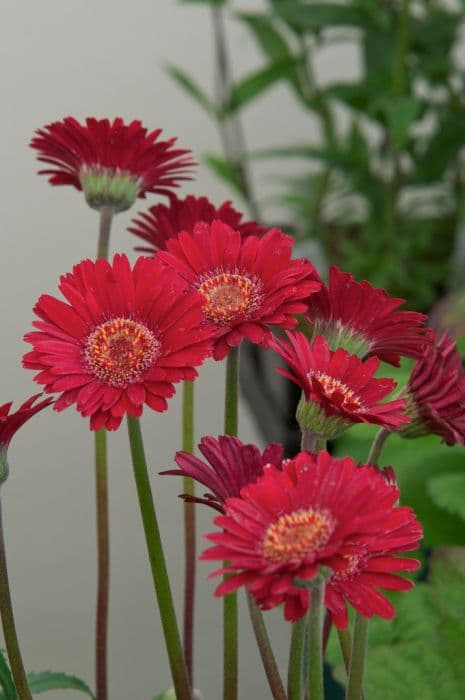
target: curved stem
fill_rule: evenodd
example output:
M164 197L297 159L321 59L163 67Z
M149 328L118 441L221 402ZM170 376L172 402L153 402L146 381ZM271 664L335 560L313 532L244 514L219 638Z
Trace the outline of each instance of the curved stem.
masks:
M195 503L183 501L184 521L184 544L185 566L184 593L184 610L183 631L184 653L190 682L193 686L193 653L194 619L196 572L196 530ZM183 450L190 453L194 453L194 381L185 381L183 385ZM183 492L195 496L195 481L190 477L183 476Z
M274 700L287 700L287 698L273 652L262 614L250 593L247 593L247 598L250 616L263 664L270 688L272 696Z
M95 432L95 477L96 499L97 545L98 575L95 638L96 690L97 700L107 700L107 646L108 624L109 592L109 521L108 498L107 453L107 438L105 428Z
M292 625L291 645L288 669L288 683L287 688L288 696L288 700L301 700L302 696L303 666L304 641L305 637L305 631L307 623L307 614L304 617Z
M223 694L224 700L236 700L238 692L238 610L237 591L223 597ZM239 346L231 348L226 363L225 409L224 418L224 431L226 435L237 436L238 428L238 385L239 363Z
M308 692L309 700L324 700L323 669L323 655L322 642L323 620L324 596L325 582L322 580L315 583L311 589L311 600L309 618L309 665Z
M97 534L97 596L95 630L95 658L96 688L97 700L107 700L107 651L109 596L109 571L110 563L108 489L107 445L106 430L95 431L94 439L95 455L96 520ZM113 211L111 207L103 207L100 211L99 233L97 249L97 259L108 259L109 243Z
M350 632L349 628L344 629L337 629L340 647L342 653L344 664L347 674L349 673L351 654L352 656L352 644Z
M357 613L355 623L354 638L349 672L349 676L346 696L346 700L360 700L362 692L362 687L367 641L368 621L369 620Z
M383 447L386 440L391 433L382 427L377 433L375 437L371 446L367 460L368 464L376 465Z
M176 617L161 539L148 473L139 420L128 415L127 420L134 474L150 564L170 665L177 700L191 700L191 693Z
M9 660L11 670L19 700L32 700L32 695L28 684L17 637L13 613L8 574L4 538L2 517L1 500L0 501L0 612L5 644Z

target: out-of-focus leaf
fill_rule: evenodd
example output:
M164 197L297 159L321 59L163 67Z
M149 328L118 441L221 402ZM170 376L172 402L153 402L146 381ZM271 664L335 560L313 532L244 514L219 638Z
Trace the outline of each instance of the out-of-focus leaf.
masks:
M206 94L187 73L175 66L171 65L167 65L165 69L168 74L209 114L215 114L215 107Z
M269 88L273 85L281 80L290 78L294 73L295 76L295 69L302 59L291 56L277 61L266 67L247 76L235 85L231 91L229 102L222 108L222 116L229 116Z
M158 695L153 699L155 700L176 700L176 697L174 689L170 689Z
M321 3L304 4L300 4L292 2L284 2L274 3L276 14L284 20L302 31L319 31L331 26L351 26L364 29L373 25L373 17L362 8L351 5L347 5L332 3L325 4Z
M179 0L184 4L198 4L219 5L226 5L228 1L229 0Z
M386 115L389 131L393 144L396 149L401 150L405 145L409 137L409 131L413 123L418 119L422 112L424 107L423 102L413 97L405 96L406 97L391 98L383 101L382 108Z
M203 155L203 159L216 175L235 189L238 194L244 197L244 191L242 186L237 168L230 162L225 159L211 154Z
M0 685L1 689L0 696L0 700L18 700L18 697L9 666L6 660L3 650L0 650Z
M82 692L94 700L95 697L87 684L78 677L59 672L46 671L42 672L32 672L27 675L28 683L32 694L37 694L53 690L74 690Z
M459 516L465 520L465 473L446 474L430 479L428 483L428 491L434 503L448 512Z

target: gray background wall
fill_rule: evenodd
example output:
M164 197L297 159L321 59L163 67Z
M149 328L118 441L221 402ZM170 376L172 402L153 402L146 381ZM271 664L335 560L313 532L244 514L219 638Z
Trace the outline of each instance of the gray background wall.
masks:
M85 205L82 195L70 188L52 188L38 175L33 153L27 146L34 129L70 113L80 119L88 115L141 119L150 128L161 126L167 136L178 135L180 145L192 148L196 156L219 148L217 137L204 115L166 76L162 68L165 61L185 66L208 88L212 79L210 21L207 8L183 5L173 0L83 0L42 0L38 2L3 0L0 6L0 63L2 93L0 193L1 225L0 282L1 353L0 404L14 398L16 405L36 390L31 372L21 369L20 359L26 348L21 337L30 328L33 304L41 292L55 292L58 277L82 258L95 255L97 216ZM94 506L92 444L86 421L72 408L61 414L45 412L26 425L10 448L11 477L3 490L7 546L17 625L28 670L56 669L78 674L93 684L93 626L95 582ZM110 492L112 537L109 669L111 700L149 700L170 684L158 615L155 605L123 426L110 440ZM158 477L156 472L172 463L172 456L179 447L180 397L176 396L166 414L145 413L143 423L155 495L177 601L181 600L181 548L179 488L177 480ZM312 124L293 106L286 88L278 88L246 112L247 139L255 148L317 135ZM199 607L197 617L197 684L209 700L220 697L221 605L212 595L213 584L205 579L211 567L199 565ZM203 408L197 423L197 436L222 432L223 366L211 363L203 368L198 386L198 404ZM269 694L251 634L246 612L242 610L240 651L241 663L240 699L267 698ZM260 64L258 55L240 26L229 24L236 75ZM196 180L183 191L206 194L218 203L231 194L202 167ZM288 631L279 614L267 614L280 661L285 668ZM327 78L354 70L355 58L347 54L342 62L337 55L321 55L321 66ZM131 214L117 216L112 235L113 250L131 251L133 240L125 230ZM252 419L243 406L239 433L244 440L257 440ZM198 509L201 532L211 528L211 513ZM263 6L259 0L236 3L237 8L254 10ZM270 171L258 170L263 194L267 193ZM49 697L79 698L80 694L59 692Z

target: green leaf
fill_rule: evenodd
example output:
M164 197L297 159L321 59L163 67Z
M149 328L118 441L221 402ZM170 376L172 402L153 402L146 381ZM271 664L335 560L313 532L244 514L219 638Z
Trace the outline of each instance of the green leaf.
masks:
M167 65L165 68L166 72L203 108L208 114L215 114L215 107L208 97L189 75L177 67L172 65Z
M435 504L445 509L450 513L455 514L465 519L465 474L461 473L441 475L428 481L428 491Z
M237 193L244 197L245 195L240 176L239 169L234 163L214 155L210 154L203 156L203 159L218 177L234 188Z
M158 695L153 699L156 700L176 700L175 690L171 689L170 689Z
M179 0L184 4L199 4L218 5L224 5L229 1L227 0Z
M91 698L95 700L95 697L87 684L82 680L75 676L70 675L60 672L45 671L41 672L32 672L28 674L28 682L32 693L37 694L53 690L75 690L80 691L86 694Z
M0 700L18 700L18 696L16 690L11 673L6 658L4 651L0 649L0 684L2 691L0 694Z
M231 91L229 102L223 108L222 112L223 116L228 116L235 112L270 87L279 81L285 78L289 78L295 70L301 59L291 56L277 61L261 70L251 73L234 86Z
M413 97L405 96L407 97L392 98L383 101L382 108L386 116L387 121L390 134L395 148L399 150L404 147L409 137L409 130L413 123L416 121L423 111L423 102Z
M360 28L370 28L373 24L373 20L372 16L361 8L353 5L311 3L313 4L298 4L295 2L280 2L274 4L274 8L277 15L290 24L301 31L319 31L330 26L352 26Z

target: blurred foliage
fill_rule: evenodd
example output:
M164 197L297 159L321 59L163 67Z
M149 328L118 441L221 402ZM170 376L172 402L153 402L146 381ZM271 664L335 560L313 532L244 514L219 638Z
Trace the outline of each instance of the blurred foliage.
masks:
M379 700L445 700L462 697L465 678L465 668L463 664L463 641L465 637L465 598L463 594L465 583L465 547L440 547L431 558L427 581L418 583L409 593L393 594L389 596L397 609L397 614L392 623L374 617L370 624L370 639L364 688L367 697ZM334 672L340 683L345 683L346 675L342 665L336 636L333 632L328 648L328 656L334 667Z
M288 211L284 218L298 239L318 241L329 261L408 300L410 307L427 311L446 288L448 280L457 278L453 260L457 233L465 216L461 203L464 199L465 71L459 64L457 46L465 15L465 4L434 0L359 0L315 3L309 0L268 0L265 11L234 13L234 3L205 1L213 13L213 34L216 39L216 89L210 98L187 73L171 66L171 74L216 123L222 136L223 155L210 155L206 162L248 202L252 214L266 219L270 200L256 204L249 164L253 159L273 158L273 171L277 171L276 159L298 159L300 175L280 181L276 198ZM317 120L320 132L316 142L292 143L248 154L240 120L241 112L277 83L285 83L296 106L307 111L310 126ZM261 66L236 81L232 75L223 20L226 12L244 25L263 56ZM359 78L351 82L323 81L315 66L321 53L343 42L352 46L359 58Z

